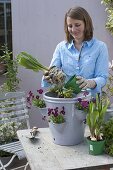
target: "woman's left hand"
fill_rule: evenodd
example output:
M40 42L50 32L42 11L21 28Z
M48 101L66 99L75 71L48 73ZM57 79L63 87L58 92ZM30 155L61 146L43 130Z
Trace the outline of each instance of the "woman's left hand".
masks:
M91 88L95 88L96 86L96 82L95 81L90 79L86 79L80 76L77 76L76 79L77 79L76 83L80 85L78 86L83 89Z

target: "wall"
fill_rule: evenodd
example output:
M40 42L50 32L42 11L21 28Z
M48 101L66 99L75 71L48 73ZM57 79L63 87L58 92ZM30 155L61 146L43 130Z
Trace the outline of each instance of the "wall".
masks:
M109 33L105 28L106 14L104 5L101 5L101 0L61 0L32 0L12 0L12 18L13 24L12 22L13 34L13 50L14 56L22 51L26 51L34 56L39 59L42 64L48 66L51 60L54 50L56 46L60 41L64 39L64 15L67 10L71 7L76 5L84 7L88 11L91 16L93 20L94 28L94 36L107 43L109 51L110 57L111 59L113 55L112 47L113 39ZM22 80L20 84L21 90L27 91L26 93L30 90L35 90L40 87L40 83L42 75L42 72L38 73L33 72L20 67L19 70L19 76ZM35 109L35 111L33 111L31 121L32 125L36 123L36 116L37 118L37 122L38 126L42 127L48 125L42 121L41 116L37 114Z

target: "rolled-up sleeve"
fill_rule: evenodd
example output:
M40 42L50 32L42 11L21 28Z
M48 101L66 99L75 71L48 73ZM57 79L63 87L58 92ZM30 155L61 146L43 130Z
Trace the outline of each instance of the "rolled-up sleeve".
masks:
M109 58L108 51L107 47L105 43L104 42L102 46L101 46L99 55L97 59L95 67L95 71L93 80L95 81L97 85L96 86L92 91L92 93L95 93L93 94L100 92L101 92L103 86L104 87L106 84L109 73Z

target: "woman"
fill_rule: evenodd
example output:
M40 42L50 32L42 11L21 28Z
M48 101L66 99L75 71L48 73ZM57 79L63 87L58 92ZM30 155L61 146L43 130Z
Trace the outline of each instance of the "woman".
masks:
M59 43L56 48L54 53L53 56L50 66L55 66L58 68L62 69L62 70L66 75L66 82L72 75L77 75L77 83L79 84L80 88L85 89L90 88L91 90L92 95L94 95L97 93L101 93L101 90L103 86L105 86L108 75L108 52L107 47L105 43L94 38L93 37L93 26L91 17L85 9L81 7L76 7L69 9L69 10L65 15L65 19L64 28L66 36L66 40ZM47 82L51 83L51 77L47 74L49 73L45 73L44 79L45 80L41 82L43 87L48 85Z

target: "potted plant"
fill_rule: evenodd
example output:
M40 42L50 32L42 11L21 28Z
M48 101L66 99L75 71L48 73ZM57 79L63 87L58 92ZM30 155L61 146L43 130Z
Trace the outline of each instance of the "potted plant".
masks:
M61 144L61 140L63 135L63 131L65 127L66 129L66 123L65 114L65 110L64 106L60 108L56 107L57 108L48 108L48 117L49 127L52 135L53 141L53 142L57 144Z
M85 122L86 121L86 117L88 110L89 103L91 100L91 96L87 97L89 93L90 92L86 91L82 94L86 97L82 98L78 98L76 103L75 104L75 105L77 109L76 114L78 119L82 121L83 121L83 118Z
M18 140L16 132L18 132L16 131L22 127L22 126L20 122L14 123L16 122L7 122L9 123L0 124L0 145L3 145L8 143L17 141ZM11 158L13 154L11 154L11 153L0 150L0 160L1 160L3 164L7 164ZM1 118L1 120L4 119L6 118Z
M4 46L3 49L3 56L0 58L2 59L4 64L5 64L5 69L6 67L5 72L4 74L6 78L5 81L5 83L1 86L1 90L4 92L7 92L16 91L18 87L20 80L17 76L18 72L18 65L16 60L12 59L12 52L9 51L7 46Z
M54 109L58 107L59 108L65 107L65 121L66 119L65 127L63 131L62 135L59 135L59 140L56 140L55 142L56 144L65 145L73 145L81 143L84 139L84 133L85 129L84 118L82 120L78 120L77 117L76 113L78 109L76 108L75 103L77 102L78 98L85 98L84 93L85 92L81 92L81 89L76 89L79 87L74 88L73 83L74 81L74 85L76 83L76 79L74 75L66 84L65 79L65 75L61 69L53 67L52 68L48 68L44 66L36 59L27 53L26 52L22 52L17 55L17 59L18 63L28 69L30 69L34 71L45 71L47 70L51 76L52 85L52 89L51 89L43 94L43 100L45 101L47 110L49 108L50 108Z
M37 107L39 112L40 112L40 115L41 113L43 117L46 116L47 116L47 111L46 104L42 97L43 93L43 89L38 89L35 95L32 91L29 91L28 95L27 96L27 106L30 110L31 106L33 106Z
M97 93L95 102L90 101L88 108L88 112L86 120L86 122L89 127L90 132L90 136L87 137L87 139L89 147L89 154L96 155L102 154L104 150L104 146L105 140L101 130L102 128L102 127L104 120L105 114L107 110L109 103L108 99L104 105L103 105L102 101L100 97L100 94L98 94Z

